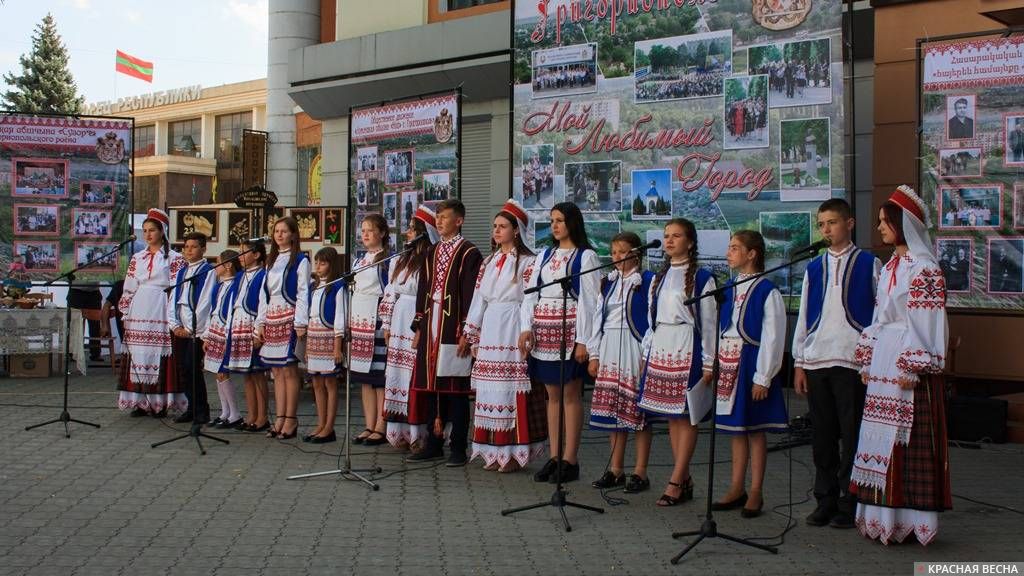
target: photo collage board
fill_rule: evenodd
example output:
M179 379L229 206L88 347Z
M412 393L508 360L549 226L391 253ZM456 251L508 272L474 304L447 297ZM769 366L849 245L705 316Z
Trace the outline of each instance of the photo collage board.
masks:
M732 230L759 229L767 240L767 266L783 262L789 253L818 239L813 217L820 202L833 197L846 197L843 146L843 80L841 4L832 2L788 1L722 0L715 2L615 3L619 12L579 12L568 0L516 4L513 28L513 196L531 212L535 223L526 236L536 246L550 241L550 208L560 202L574 202L583 213L589 239L606 262L610 256L610 238L621 231L637 232L643 242L662 238L664 221L683 216L696 224L702 262L724 276L729 275L724 256ZM800 294L801 269L774 278L784 293ZM663 256L660 251L650 251L651 268L660 267Z
M364 252L360 236L361 223L367 214L378 213L384 217L389 227L389 248L392 253L402 247L412 217L419 204L434 207L443 200L460 198L459 148L460 134L460 92L447 92L373 106L353 108L350 115L350 177L349 204L352 208L352 257L359 258Z
M273 226L277 219L286 216L293 216L297 221L300 239L300 249L312 260L320 249L327 246L334 248L340 256L346 254L346 238L345 231L347 211L346 207L330 206L288 207L276 206L263 210L262 222L257 222L255 211L223 204L210 205L170 207L168 213L171 223L171 233L169 237L173 249L181 251L185 234L200 232L207 236L206 259L215 264L220 252L228 249L239 251L246 239L257 237L273 237Z
M954 308L1024 312L1024 123L1024 37L981 36L921 43L920 191L928 207L929 222L935 239L935 251L946 279L947 305Z
M24 282L48 280L87 264L77 275L89 282L112 282L123 275L129 252L108 255L130 234L130 197L129 188L132 124L131 119L92 117L43 116L0 114L0 267L6 279Z

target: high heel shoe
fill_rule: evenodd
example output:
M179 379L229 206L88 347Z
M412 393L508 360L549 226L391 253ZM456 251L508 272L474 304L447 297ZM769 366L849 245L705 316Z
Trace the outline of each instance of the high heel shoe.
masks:
M282 429L277 426L277 422L286 418L285 416L281 415L276 415L275 417L274 426L270 428L267 432L265 437L269 439L277 438L281 432Z
M291 432L285 433L282 427L278 433L277 439L282 440L286 440L294 438L297 436L297 430L298 426L297 421L297 417L291 416L283 416L282 418L286 420L295 420L296 422L296 426Z
M656 505L660 507L671 507L693 499L693 482L691 477L681 484L669 481L668 484L680 489L680 495L677 497L673 497L667 494L667 492L662 494L660 498L656 501Z

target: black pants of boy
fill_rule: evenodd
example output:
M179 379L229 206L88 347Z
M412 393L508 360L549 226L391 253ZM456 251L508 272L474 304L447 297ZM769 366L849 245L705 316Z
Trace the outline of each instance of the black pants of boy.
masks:
M856 501L849 493L850 478L858 441L866 390L858 372L848 368L830 367L814 370L807 370L808 399L813 427L813 438L812 449L815 472L814 493L819 505L838 507L841 511L853 513Z
M197 338L183 338L173 337L174 353L177 360L178 377L177 381L183 389L188 402L188 411L195 413L197 422L204 423L209 421L210 411L204 373L204 354L201 340Z
M441 423L451 423L451 429L449 439L452 452L465 452L468 447L469 419L469 399L467 394L438 394L427 400L427 423L430 434L431 444L430 449L441 449L444 440L433 435L434 422L440 408Z

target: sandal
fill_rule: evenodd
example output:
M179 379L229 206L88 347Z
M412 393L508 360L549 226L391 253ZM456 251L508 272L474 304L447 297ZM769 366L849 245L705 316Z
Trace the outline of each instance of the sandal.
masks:
M368 437L375 431L371 430L373 429L365 428L363 432L367 434L361 433L352 439L352 443L358 445L363 444Z
M691 477L682 484L670 481L667 483L680 489L680 495L677 497L673 497L665 493L656 501L656 505L660 507L668 507L675 506L679 504L693 499L693 483Z
M374 446L381 445L387 443L387 439L385 433L376 431L372 431L371 434L364 438L363 443L364 446ZM376 438L373 436L378 436Z
M265 436L267 439L277 438L281 432L281 428L277 427L277 421L285 419L286 417L282 415L276 415L274 423L274 426L270 427Z
M285 433L283 426L279 431L277 437L280 440L286 440L294 438L297 436L297 430L298 426L297 421L297 417L293 416L283 416L282 418L286 421L285 424L287 423L287 420L296 420L296 426L291 432Z

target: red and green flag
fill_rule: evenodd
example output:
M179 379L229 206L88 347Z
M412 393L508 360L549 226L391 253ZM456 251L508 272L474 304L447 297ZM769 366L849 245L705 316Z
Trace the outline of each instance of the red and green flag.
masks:
M116 54L116 71L151 83L153 79L153 66L152 62L148 62L129 55L117 49Z

